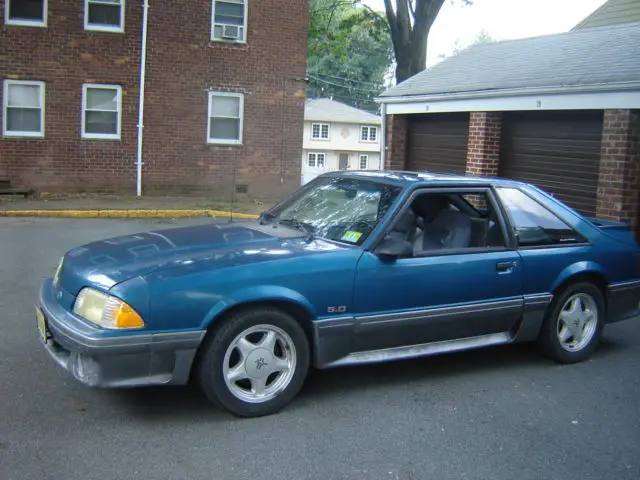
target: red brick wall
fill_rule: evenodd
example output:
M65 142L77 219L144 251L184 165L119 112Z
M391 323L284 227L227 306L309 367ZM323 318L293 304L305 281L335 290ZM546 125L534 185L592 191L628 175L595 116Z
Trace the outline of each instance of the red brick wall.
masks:
M640 111L634 110L605 110L599 174L597 216L617 220L631 222L637 226L640 235Z
M407 116L403 115L389 115L386 119L386 147L385 168L395 170L404 170L406 167L407 141Z
M140 25L140 2L126 1L125 33L84 32L84 3L73 0L48 1L48 28L5 25L4 21L5 1L0 0L0 46L0 81L5 79L36 80L45 82L45 138L37 139L0 137L0 179L8 179L16 186L32 187L47 191L60 189L81 190L90 188L132 190L135 186L135 153ZM80 140L82 86L85 82L121 84L123 89L121 141Z
M466 172L468 175L497 176L500 156L500 140L502 119L500 112L470 112L470 120Z
M304 76L306 65L307 4L296 0L263 0L249 4L247 45L229 45L210 41L211 0L156 0L149 9L144 144L143 192L206 192L211 195L227 195L235 173L236 183L247 185L250 195L279 195L299 186L304 104L304 83L291 78ZM0 138L0 179L8 178L17 186L28 186L43 190L114 190L135 193L136 130L138 110L141 2L126 1L125 34L83 31L83 3L76 0L49 1L48 28L0 26L0 79L13 78L46 81L45 138L38 140ZM84 82L121 84L123 91L122 135L120 141L80 140L81 93ZM207 113L207 93L209 89L244 93L245 116L242 146L217 146L206 143Z

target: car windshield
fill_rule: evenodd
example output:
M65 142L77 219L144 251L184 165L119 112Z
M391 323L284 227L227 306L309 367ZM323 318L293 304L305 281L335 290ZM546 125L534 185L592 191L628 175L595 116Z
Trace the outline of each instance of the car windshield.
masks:
M297 191L289 198L261 216L263 222L275 222L303 230L316 237L357 245L361 245L368 237L385 215L401 191L401 187L361 178L327 177L318 177Z

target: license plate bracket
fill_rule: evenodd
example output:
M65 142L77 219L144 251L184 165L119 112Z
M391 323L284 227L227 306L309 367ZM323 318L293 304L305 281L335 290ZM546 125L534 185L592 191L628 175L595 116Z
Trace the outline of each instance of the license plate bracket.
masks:
M37 327L43 342L45 345L48 344L51 338L51 334L48 328L46 318L44 314L40 308L36 307Z

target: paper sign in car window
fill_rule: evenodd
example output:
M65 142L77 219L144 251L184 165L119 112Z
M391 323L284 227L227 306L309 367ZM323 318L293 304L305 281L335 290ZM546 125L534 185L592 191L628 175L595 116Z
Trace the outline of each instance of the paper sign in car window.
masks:
M352 243L357 243L357 242L363 234L361 232L353 231L349 231L345 232L340 240Z

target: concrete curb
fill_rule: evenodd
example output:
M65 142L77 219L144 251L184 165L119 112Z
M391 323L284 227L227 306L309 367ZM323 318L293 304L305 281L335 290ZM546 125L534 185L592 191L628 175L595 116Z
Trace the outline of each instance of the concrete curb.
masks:
M218 217L229 218L232 214L227 211L212 210L206 209L185 209L181 210L159 209L109 209L99 210L0 210L0 217L52 217L75 218L177 218L200 217ZM244 219L256 219L259 215L233 212L233 218Z

